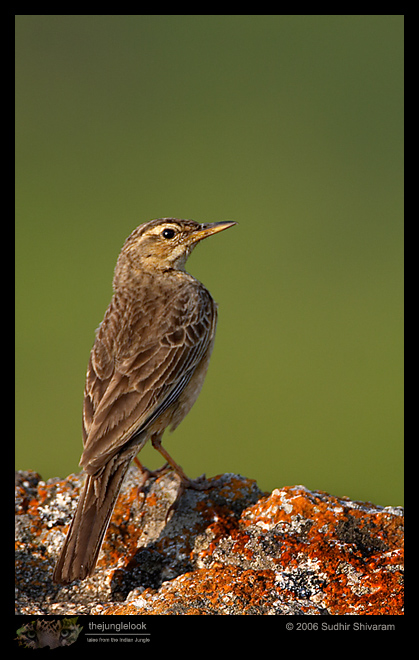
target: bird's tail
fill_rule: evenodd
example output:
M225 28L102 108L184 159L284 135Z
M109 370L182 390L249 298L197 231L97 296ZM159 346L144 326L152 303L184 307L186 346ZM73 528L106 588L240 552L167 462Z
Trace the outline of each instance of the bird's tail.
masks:
M76 579L83 579L93 573L101 546L124 478L130 463L129 459L113 466L114 470L110 471L109 466L98 476L87 476L78 504L76 512L74 516L53 575L53 580L57 583L66 584Z

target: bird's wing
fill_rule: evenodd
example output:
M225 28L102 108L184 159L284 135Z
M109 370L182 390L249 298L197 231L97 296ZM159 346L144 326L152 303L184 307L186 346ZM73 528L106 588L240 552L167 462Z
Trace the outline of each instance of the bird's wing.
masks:
M165 321L155 322L150 318L148 329L142 316L139 321L131 318L130 325L119 315L116 306L111 304L97 335L90 357L86 380L83 415L84 439L85 447L80 464L92 475L99 470L135 436L143 432L180 396L209 347L215 331L216 317L216 306L208 292L203 288L198 290L199 301L183 297L183 304L169 305L170 312ZM120 334L121 328L125 328L124 335L131 335L125 346Z

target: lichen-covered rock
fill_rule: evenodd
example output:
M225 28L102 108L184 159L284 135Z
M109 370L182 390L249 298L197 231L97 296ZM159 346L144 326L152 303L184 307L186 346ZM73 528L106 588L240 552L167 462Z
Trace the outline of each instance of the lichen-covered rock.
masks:
M278 489L268 495L261 492L254 481L230 473L210 479L211 488L205 491L187 489L167 523L167 513L177 494L178 480L171 472L148 481L144 491L139 492L137 468L131 467L122 489L103 546L95 574L90 578L64 586L51 583L53 567L75 508L83 476L71 474L66 480L52 479L46 483L34 472L18 472L16 482L16 522L17 612L23 614L317 614L403 614L403 510L397 507L382 507L332 496L320 491L312 492L301 486Z

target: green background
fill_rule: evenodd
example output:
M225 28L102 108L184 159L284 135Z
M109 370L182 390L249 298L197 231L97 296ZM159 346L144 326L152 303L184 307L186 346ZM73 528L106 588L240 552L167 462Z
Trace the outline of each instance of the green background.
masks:
M140 222L166 216L191 218L201 222L236 220L239 225L202 243L188 261L188 270L206 285L219 305L217 340L205 386L195 407L174 434L166 434L165 445L190 477L234 471L256 479L262 490L297 484L386 505L402 504L402 353L403 17L396 15L160 16L124 15L21 15L16 18L17 177L16 269L16 398L17 468L38 470L45 479L77 471L81 448L81 410L85 371L94 333L109 302L114 264L124 239ZM141 459L152 468L162 463L154 449L146 447Z

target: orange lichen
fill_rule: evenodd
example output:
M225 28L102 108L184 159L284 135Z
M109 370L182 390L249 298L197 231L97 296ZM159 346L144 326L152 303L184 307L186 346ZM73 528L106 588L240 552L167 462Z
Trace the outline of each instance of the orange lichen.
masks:
M403 605L403 589L400 570L403 560L403 550L399 547L403 537L402 518L388 515L385 510L374 512L366 511L361 507L346 506L346 502L323 493L314 494L298 487L291 489L283 489L260 501L245 512L245 526L258 525L263 529L272 529L286 522L285 533L281 535L281 554L275 563L285 569L296 568L303 562L309 562L313 565L321 566L321 573L324 581L322 605L332 614L341 614L351 612L359 614L401 614ZM302 538L290 529L304 519L310 523ZM390 552L395 547L399 548L397 553Z

